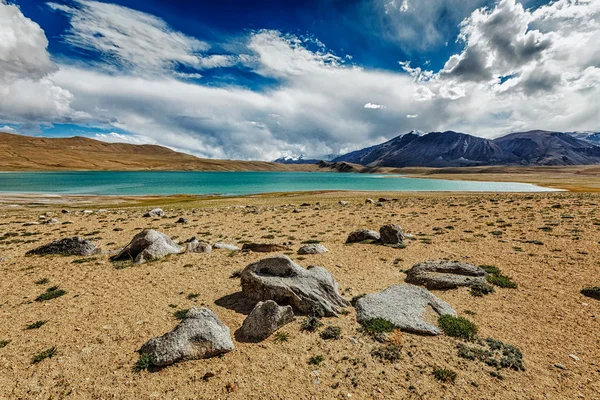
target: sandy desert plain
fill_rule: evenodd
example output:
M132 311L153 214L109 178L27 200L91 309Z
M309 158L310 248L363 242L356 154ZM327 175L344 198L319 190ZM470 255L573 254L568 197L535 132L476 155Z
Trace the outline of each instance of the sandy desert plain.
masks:
M0 205L0 399L350 399L600 399L600 301L581 295L582 288L600 285L600 193L469 194L328 192L222 198L183 197L112 200L79 198L14 205L14 198ZM406 269L423 260L447 259L497 267L516 284L516 288L495 287L495 292L478 298L467 288L431 292L452 305L459 315L478 325L478 338L493 338L517 347L522 352L524 371L489 366L485 362L459 357L458 347L472 343L446 335L426 336L394 331L387 338L400 350L398 359L390 361L377 357L377 350L386 345L361 330L352 305L339 317L324 318L316 333L300 329L306 317L301 315L262 342L250 343L235 339L235 333L255 304L243 295L235 271L272 254L215 250L209 253L186 253L139 265L110 262L109 255L127 244L136 233L145 228L155 229L181 241L193 236L208 242L224 242L240 245L245 242L287 244L290 257L302 266L323 265L338 281L341 294L347 299L404 282ZM179 322L173 313L194 307L210 307L230 329L236 349L219 357L177 363L164 368L136 371L137 350L149 339L172 330ZM399 224L412 237L402 249L372 244L344 244L349 233L357 228L377 229L387 223ZM102 253L89 257L65 256L26 256L25 252L50 241L79 235L102 247ZM330 250L326 254L298 256L297 249L306 241L320 242ZM67 293L47 301L35 301L38 296L54 285ZM341 328L341 338L327 341L319 335L328 325ZM165 210L166 218L143 218L144 212L159 205ZM33 362L34 357L53 347L52 357ZM366 198L389 198L381 206L365 203ZM442 369L456 372L455 380L439 374ZM307 362L318 355L322 361L317 365ZM57 224L42 223L51 218L59 219ZM189 219L187 224L175 223L181 217Z

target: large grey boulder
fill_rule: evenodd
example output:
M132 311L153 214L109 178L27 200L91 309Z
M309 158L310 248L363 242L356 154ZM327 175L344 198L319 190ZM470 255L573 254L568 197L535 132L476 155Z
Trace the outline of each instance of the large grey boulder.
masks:
M232 244L222 243L215 243L213 246L214 249L222 249L232 251L237 251L241 250L239 247Z
M381 227L379 232L380 234L381 242L384 244L393 244L391 245L399 244L403 244L405 237L403 229L398 225L393 224L389 224Z
M80 237L74 237L70 238L66 238L54 241L50 243L31 250L25 253L29 255L33 254L38 255L48 255L53 254L68 255L89 256L101 251L93 243Z
M416 264L406 272L406 282L419 285L423 285L429 289L452 289L463 286L473 287L486 286L487 273L483 269L468 263L463 263L455 261L439 260L434 261L428 261Z
M380 241L380 234L376 231L365 229L360 229L354 231L350 233L345 243L353 243L362 242L368 240Z
M128 245L116 255L110 259L114 261L123 260L133 260L135 264L139 264L160 259L170 254L178 254L182 250L179 245L166 235L155 230L150 229L146 229L135 235Z
M172 331L158 337L152 338L139 349L140 354L148 354L153 365L161 367L182 361L208 358L234 350L234 346L230 334L230 329L220 321L216 314L212 310L205 308L191 308L180 324Z
M247 250L255 252L271 252L290 251L291 249L285 246L277 244L255 243L245 243L242 248L242 250Z
M358 323L376 318L382 318L392 323L397 327L405 331L430 335L437 335L442 332L438 327L425 320L426 308L431 307L438 316L448 314L456 317L456 312L450 305L423 288L416 286L404 284L399 284L391 286L379 293L367 295L357 300L355 305Z
M166 215L164 211L160 208L155 208L151 210L144 214L144 217L166 217Z
M327 248L321 244L316 243L318 244L307 244L301 247L298 251L299 255L320 254L328 252Z
M239 332L243 337L252 340L264 340L281 327L295 320L294 314L291 306L280 306L273 300L257 303L253 310L244 321Z
M325 268L316 266L305 269L286 256L280 255L257 261L247 266L241 273L242 292L248 297L257 301L273 300L280 304L289 304L296 310L303 313L310 313L320 309L326 316L337 316L341 308L350 305L338 292L338 285L334 278Z

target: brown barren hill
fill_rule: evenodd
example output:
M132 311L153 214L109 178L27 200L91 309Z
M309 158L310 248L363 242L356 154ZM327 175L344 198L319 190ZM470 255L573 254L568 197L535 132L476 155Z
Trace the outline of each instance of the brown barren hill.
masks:
M156 145L138 145L122 143L108 143L83 137L57 138L34 137L0 132L0 171L63 170L185 170L208 171L315 171L319 169L316 165L289 165L258 161L218 160L200 158Z

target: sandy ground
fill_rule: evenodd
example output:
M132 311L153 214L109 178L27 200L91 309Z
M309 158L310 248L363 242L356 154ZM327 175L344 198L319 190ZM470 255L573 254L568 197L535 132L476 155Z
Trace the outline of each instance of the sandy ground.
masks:
M13 234L0 241L0 340L10 341L0 351L0 398L5 399L337 399L341 398L438 399L600 399L600 302L580 295L581 287L600 284L600 194L572 193L458 195L446 194L388 194L399 199L377 207L363 202L380 194L324 193L220 199L162 199L168 219L141 218L150 205L161 204L161 199L140 200L134 208L128 203L78 204L0 205L0 235ZM288 343L275 343L272 337L259 344L234 341L236 349L220 358L184 362L153 372L135 372L136 350L151 337L165 333L177 325L173 311L198 306L209 306L234 333L253 305L240 294L239 279L230 279L231 273L267 255L216 250L207 254L183 254L145 265L116 269L106 254L78 263L81 257L23 256L28 250L58 238L82 235L109 251L123 247L140 228L154 228L183 240L195 235L208 241L288 243L296 251L303 240L320 240L330 251L324 255L290 256L302 265L321 265L333 273L347 299L363 293L372 293L405 280L404 270L423 260L445 258L498 266L519 285L517 289L500 289L486 297L472 297L467 289L434 292L479 326L481 336L495 338L519 347L524 354L525 372L501 369L502 380L490 375L491 366L457 357L458 340L447 336L429 337L403 333L402 359L394 363L378 361L369 353L380 344L359 332L353 309L338 318L325 318L324 322L342 327L342 340L323 341L318 334L299 331L303 317L281 329L290 335ZM362 227L376 229L387 223L397 223L416 236L404 250L363 244L344 245L349 231ZM457 373L456 383L441 383L431 375L434 367L450 368ZM54 284L67 291L65 296L39 303L33 299ZM50 211L62 224L23 226ZM55 345L57 355L32 365L32 355ZM317 367L307 364L308 357L321 354L325 361ZM25 326L40 319L48 322L38 329L26 330ZM292 211L302 202L312 203L298 214ZM188 225L174 224L181 215L189 219ZM95 211L90 216L81 212L83 208ZM347 206L338 205L337 200L349 201ZM62 207L72 211L61 215ZM34 283L47 277L45 284Z

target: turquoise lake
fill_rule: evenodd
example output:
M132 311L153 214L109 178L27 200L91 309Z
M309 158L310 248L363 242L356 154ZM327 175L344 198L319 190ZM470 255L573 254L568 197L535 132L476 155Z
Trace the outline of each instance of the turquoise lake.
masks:
M396 175L382 175L339 173L305 172L175 172L151 171L145 172L96 171L92 172L14 172L0 173L0 192L23 193L113 195L159 195L190 194L205 195L210 194L227 195L240 195L273 192L333 190L373 191L465 191L488 192L536 192L553 190L523 183L457 181L430 179L407 178Z

